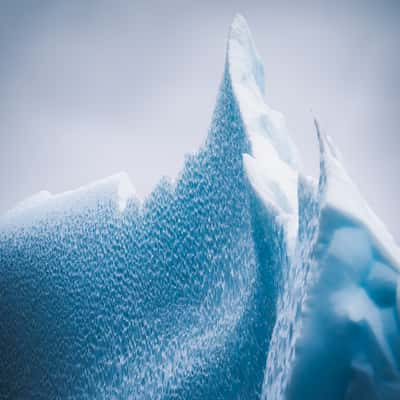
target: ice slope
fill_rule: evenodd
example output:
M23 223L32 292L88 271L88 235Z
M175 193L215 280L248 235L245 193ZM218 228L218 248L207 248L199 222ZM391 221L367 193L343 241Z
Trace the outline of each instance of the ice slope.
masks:
M164 177L149 197L140 202L128 177L122 173L59 196L44 192L31 197L0 218L0 398L153 399L399 399L400 319L399 249L378 218L372 213L345 171L331 142L320 133L321 173L318 185L301 175L299 158L281 115L266 105L263 67L244 18L237 15L230 28L224 72L208 137L198 153L187 157L181 173L173 183Z

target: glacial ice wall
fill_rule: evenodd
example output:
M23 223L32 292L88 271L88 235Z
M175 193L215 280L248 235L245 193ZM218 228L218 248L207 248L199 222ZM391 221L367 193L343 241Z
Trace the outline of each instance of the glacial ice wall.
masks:
M44 191L31 197L0 218L0 398L245 399L400 399L400 327L399 250L379 218L371 211L343 167L339 155L330 140L317 129L322 154L319 184L301 174L299 157L282 116L265 103L264 69L244 18L236 16L229 32L224 73L209 133L199 152L187 157L181 173L174 182L164 177L149 197L141 203L125 173L56 196Z

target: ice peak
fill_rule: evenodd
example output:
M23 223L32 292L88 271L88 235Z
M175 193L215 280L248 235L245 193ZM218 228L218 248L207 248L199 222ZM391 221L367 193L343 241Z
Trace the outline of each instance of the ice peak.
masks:
M299 161L297 150L290 138L283 115L269 107L264 100L265 90L264 67L252 37L250 30L244 17L237 13L231 25L228 40L226 62L230 80L231 80L234 94L239 106L247 133L250 137L255 131L267 138L273 146L281 159L296 169L298 169Z
M264 67L253 40L251 32L245 19L241 14L236 14L230 27L227 52L227 60L232 80L247 82L255 85L253 89L260 92L263 97L265 92Z
M244 17L239 14L234 18L230 28L227 49L227 72L232 85L233 94L238 105L246 135L250 144L250 154L244 154L243 159L246 172L254 189L267 206L273 209L285 230L290 253L294 249L297 235L298 223L298 203L297 194L298 172L298 162L297 151L289 136L282 114L270 108L264 101L265 90L264 67L255 45L249 28Z

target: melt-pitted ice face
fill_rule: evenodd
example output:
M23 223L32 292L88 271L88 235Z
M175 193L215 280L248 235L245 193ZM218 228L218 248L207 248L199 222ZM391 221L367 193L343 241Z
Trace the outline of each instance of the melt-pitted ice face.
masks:
M321 171L319 186L299 173L299 159L281 115L264 103L264 70L244 18L236 16L230 30L224 74L207 140L197 154L188 157L175 183L163 178L150 196L141 203L126 174L120 174L61 195L39 192L0 218L0 397L5 398L243 399L396 399L400 397L400 316L399 251L391 236L366 204L345 171L333 145L320 133Z
M196 154L188 158L175 184L164 180L142 204L137 200L127 177L122 174L63 195L45 195L27 202L3 217L0 240L1 292L0 308L1 312L0 347L1 351L0 386L4 396L51 398L55 397L90 398L257 398L261 390L268 344L275 317L275 306L279 283L279 270L287 255L281 225L253 192L243 167L243 154L253 154L236 95L232 88L228 49L226 68L206 145Z

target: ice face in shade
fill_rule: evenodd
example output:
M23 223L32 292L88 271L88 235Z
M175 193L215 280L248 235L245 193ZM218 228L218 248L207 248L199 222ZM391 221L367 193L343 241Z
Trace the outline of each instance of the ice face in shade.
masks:
M399 250L383 224L370 209L343 167L340 156L331 139L319 132L317 125L321 151L320 212L318 234L310 259L314 269L314 280L309 286L307 306L303 309L301 335L296 344L297 349L285 398L290 399L395 399L400 398L400 328L396 305L396 287L399 277ZM318 375L318 385L312 383Z
M173 183L164 177L148 198L141 202L124 172L59 196L40 191L0 218L0 398L243 399L399 399L400 317L399 251L387 230L366 204L345 171L331 142L320 133L321 171L319 185L301 175L299 158L281 115L265 103L264 70L244 17L236 16L229 32L224 73L208 137L198 152L187 157L181 173Z

